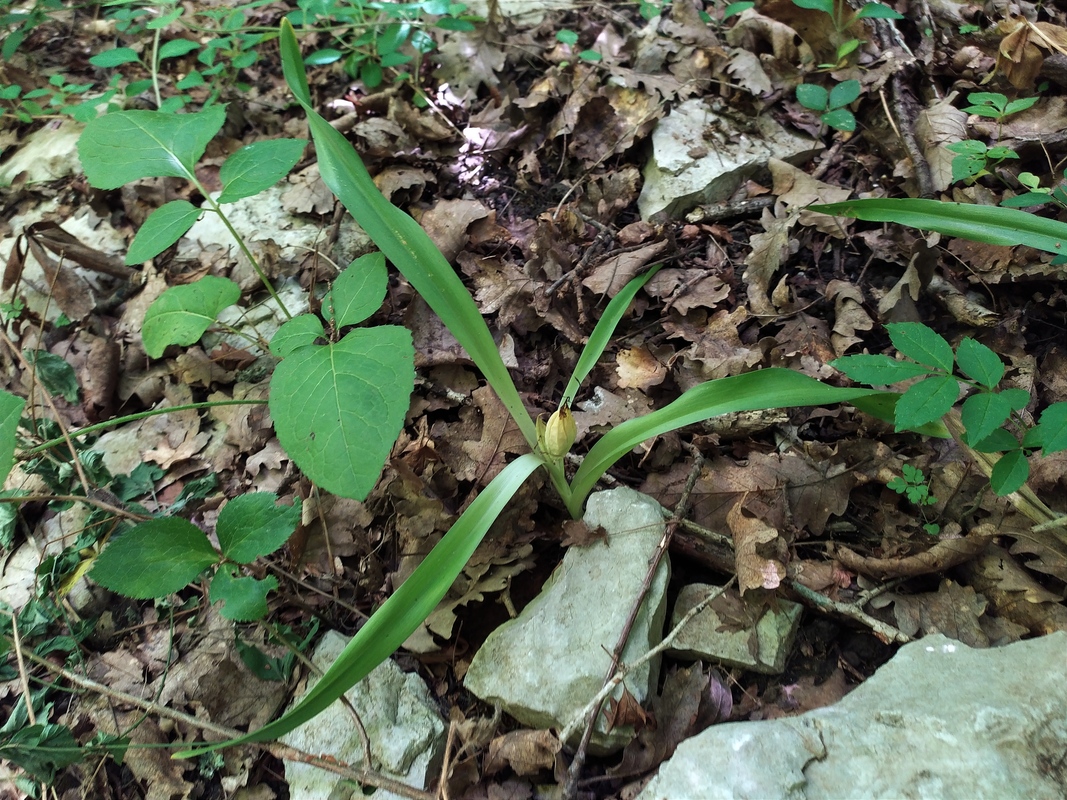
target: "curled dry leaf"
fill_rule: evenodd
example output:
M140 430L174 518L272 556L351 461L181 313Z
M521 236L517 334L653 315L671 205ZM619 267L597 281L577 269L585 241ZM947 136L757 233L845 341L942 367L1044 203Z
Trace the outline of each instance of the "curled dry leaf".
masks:
M752 589L776 589L786 575L786 567L780 560L763 555L767 546L778 538L779 532L758 519L748 516L743 509L743 501L738 501L731 509L727 516L727 521L734 538L736 569L740 589L742 593Z

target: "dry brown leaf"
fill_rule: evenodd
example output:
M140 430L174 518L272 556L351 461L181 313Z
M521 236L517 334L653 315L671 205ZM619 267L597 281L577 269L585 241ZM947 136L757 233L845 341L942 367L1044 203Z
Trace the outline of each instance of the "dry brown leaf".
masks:
M915 136L929 165L934 191L942 192L952 184L952 161L957 155L947 150L946 146L969 138L967 131L967 114L953 105L958 92L953 92L940 99L935 99L917 116Z
M420 222L422 227L449 261L453 261L466 244L468 228L474 223L490 216L491 212L480 201L457 199L439 201L424 214Z
M807 210L807 206L817 203L833 203L847 200L851 194L851 189L838 187L813 178L805 172L779 159L772 158L767 161L773 180L773 192L788 211L799 211L798 223L807 227L813 227L822 232L838 238L843 238L846 234L845 229L833 217Z
M647 245L638 249L607 258L602 262L583 280L583 284L596 294L613 297L646 266L669 248L670 243L665 240Z
M862 291L854 285L845 281L833 280L827 284L825 293L827 298L834 300L835 315L831 341L835 355L839 357L843 356L850 347L863 341L861 337L855 335L857 330L872 330L874 323L863 307L864 300Z
M664 381L668 373L667 367L659 355L655 354L648 348L643 345L621 350L616 357L616 372L619 377L619 388L636 388L646 392L650 387L659 385ZM657 351L664 351L664 348L656 348ZM667 347L666 352L671 352Z
M769 549L773 552L774 546L768 547L779 539L779 532L758 519L748 516L743 508L743 501L737 501L727 515L727 522L733 535L738 583L741 593L754 589L776 589L787 574L785 566L780 560L762 554Z
M942 633L971 647L988 647L989 641L979 622L979 617L986 611L987 601L970 586L962 586L948 579L944 579L936 592L908 595L889 593L877 597L869 603L873 608L884 608L892 604L896 626L907 635Z
M798 217L798 212L791 213L784 217L775 217L769 209L765 209L761 221L765 232L754 234L750 241L751 249L745 260L746 269L743 276L747 289L748 306L751 313L756 316L775 317L779 314L768 297L771 280L782 264L797 245L791 238L789 234Z
M555 765L556 756L562 750L562 745L551 731L543 730L517 730L505 734L494 739L490 744L484 768L484 775L494 775L509 766L518 776L533 775L543 770L552 770Z

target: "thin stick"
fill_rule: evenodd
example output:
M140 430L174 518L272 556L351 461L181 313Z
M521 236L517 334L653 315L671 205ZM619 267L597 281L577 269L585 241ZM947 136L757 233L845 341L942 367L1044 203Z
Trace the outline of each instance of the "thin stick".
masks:
M825 612L830 611L857 620L870 628L882 641L905 643L912 641L911 637L896 628L873 617L854 604L835 601L805 586L797 581L790 581L790 586L798 595L812 603L821 610Z

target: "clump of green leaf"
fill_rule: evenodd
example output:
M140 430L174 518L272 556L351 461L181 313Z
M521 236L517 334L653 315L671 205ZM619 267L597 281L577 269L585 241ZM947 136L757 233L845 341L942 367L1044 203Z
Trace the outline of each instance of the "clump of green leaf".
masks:
M885 385L921 378L907 389L896 403L894 422L897 430L911 430L941 419L957 404L961 384L974 391L963 402L959 415L965 431L964 442L978 452L1003 454L994 466L990 478L992 489L1001 496L1017 491L1029 477L1028 455L1039 451L1044 456L1067 449L1067 403L1054 403L1043 411L1037 424L1029 426L1019 414L1030 402L1030 393L1018 388L997 389L1005 373L1004 363L991 349L969 337L963 338L955 351L946 339L922 323L895 323L887 326L892 343L905 360L897 360L885 355L853 355L834 360L831 364L854 380L871 385Z
M827 15L832 26L834 35L832 39L836 49L834 62L819 65L820 69L839 69L845 65L849 56L859 48L863 41L848 35L848 31L856 21L864 19L902 19L903 16L888 6L878 2L869 2L855 9L846 0L793 0L793 4L801 8L820 11Z
M887 487L899 494L906 496L909 501L915 505L919 506L925 520L925 507L935 505L939 500L930 493L930 488L926 477L921 469L905 464L902 468L902 475L895 477L887 483ZM922 528L931 535L937 535L940 531L940 527L937 523L925 521Z
M970 184L982 177L992 174L994 169L1006 160L1018 160L1018 154L1010 148L997 145L990 146L981 141L968 139L944 146L955 155L952 164L952 181L964 181ZM1004 94L992 92L975 92L968 95L969 106L965 107L962 111L995 120L1000 126L1009 117L1033 106L1039 98L1023 98L1011 101Z
M796 88L797 99L802 106L818 113L822 122L835 129L848 132L854 131L856 127L856 120L853 113L846 107L859 98L861 87L858 80L847 80L836 85L829 91L817 84L802 84Z

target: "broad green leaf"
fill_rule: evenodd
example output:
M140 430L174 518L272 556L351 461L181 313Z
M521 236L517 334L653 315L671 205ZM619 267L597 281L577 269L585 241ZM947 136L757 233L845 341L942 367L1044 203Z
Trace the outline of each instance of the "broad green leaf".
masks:
M834 0L793 0L794 4L801 8L821 11L831 16L834 11Z
M380 307L388 288L388 278L384 255L378 251L358 257L335 279L330 290L322 300L322 313L339 328L364 321Z
M1060 402L1051 405L1042 412L1039 423L1042 439L1042 455L1047 456L1053 453L1067 449L1067 402Z
M1026 390L1018 388L1008 388L1000 392L1000 395L1008 401L1013 411L1018 411L1023 409L1030 403L1031 395Z
M906 322L886 324L893 345L903 355L921 364L951 373L954 365L954 357L951 345L942 337L927 326L920 323Z
M856 130L856 121L854 116L850 110L842 108L823 113L819 118L827 125L838 130L849 132Z
M833 215L851 217L872 222L892 222L920 229L936 231L949 236L964 238L983 243L1007 246L1025 245L1056 254L1067 254L1067 223L1006 207L951 203L924 199L890 198L846 201L841 203L809 206L810 210Z
M1015 450L1019 448L1019 442L1015 436L1003 428L994 431L988 436L978 441L974 441L968 437L967 444L973 449L978 452L987 453L994 453Z
M987 151L987 145L983 142L975 140L964 140L944 145L945 149L955 154L966 155L985 155Z
M861 7L856 14L857 19L869 18L890 19L904 19L903 15L897 12L893 9L881 3L876 2L872 2Z
M1011 402L1001 394L993 393L980 393L968 397L964 402L961 409L961 421L967 433L968 440L980 441L986 438L1007 421L1012 411Z
M788 369L771 368L736 376L709 381L687 390L676 400L665 407L640 417L623 422L604 435L589 451L572 481L572 497L567 501L572 515L578 516L585 499L600 477L621 457L645 440L712 417L738 411L825 405L881 395L877 390L833 387Z
M887 385L930 373L930 369L909 361L898 361L886 355L850 355L831 361L829 365L843 372L852 380L872 385Z
M532 472L542 463L539 457L529 452L505 467L478 496L404 583L378 609L357 633L322 677L297 705L279 719L238 739L176 753L175 758L186 758L237 744L276 739L316 716L392 654L429 615L443 598L493 522Z
M203 532L186 520L176 517L144 521L112 540L97 557L90 576L97 583L124 596L136 599L158 598L177 592L193 581L206 569L219 562L219 555L214 549Z
M78 140L77 149L87 179L92 186L103 189L113 189L138 179L150 177L178 177L195 181L194 168L210 141L220 130L225 119L225 105L217 105L197 114L176 114L158 111L119 111L91 120Z
M352 330L337 344L303 347L284 357L271 378L269 406L279 441L292 459L313 482L337 495L363 500L375 484L404 422L414 384L414 351L409 331L396 325Z
M995 464L990 475L990 483L995 493L999 496L1006 496L1020 489L1025 483L1029 476L1029 465L1024 453L1020 450L1014 450L1003 455Z
M976 381L981 385L991 389L995 388L1003 377L1005 369L1003 362L991 349L970 337L965 337L960 343L957 349L956 360L960 370L965 375Z
M829 98L829 94L826 89L817 84L802 84L796 87L796 96L801 105L811 110L821 111L826 110Z
M128 63L138 62L140 59L137 53L129 47L120 47L101 52L89 58L89 63L94 66L104 68L110 68L122 65Z
M556 32L556 40L567 45L573 45L577 44L579 37L578 33L570 29L562 29Z
M301 521L301 505L299 500L292 505L280 506L276 504L277 496L266 492L256 492L240 495L227 503L219 514L216 525L216 533L223 555L239 563L250 563L260 556L269 554L281 547L291 536Z
M61 356L43 350L27 350L24 354L28 362L33 366L37 378L50 394L62 396L68 402L73 403L77 401L79 388L77 378L73 367Z
M169 202L153 211L141 226L127 253L125 261L127 265L140 264L157 255L173 244L188 231L203 211L182 199Z
M835 85L829 94L828 103L828 108L833 109L838 109L851 103L858 99L861 91L861 87L859 81L855 80L848 80Z
M660 269L659 265L632 279L618 292L605 309L583 349L562 397L561 405L569 407L573 401L581 384L596 364L610 340L619 322L637 293Z
M306 59L306 63L313 66L326 65L333 63L339 60L344 54L339 50L331 48L325 48L313 52L308 55Z
M224 163L220 171L220 179L224 187L216 202L222 204L252 196L270 187L286 176L302 155L307 144L307 140L283 138L259 141L241 148L230 156Z
M185 39L174 39L163 44L159 50L159 58L161 61L168 58L179 57L183 56L195 50L199 49L200 45L196 42Z
M269 347L272 354L280 358L284 358L300 347L314 344L317 340L325 335L321 320L313 314L301 314L285 322L278 330L272 338Z
M959 395L959 384L953 377L931 377L917 383L909 388L897 402L895 424L897 431L908 430L940 419L951 410Z
M222 564L211 581L209 596L211 603L223 603L219 611L224 618L239 622L248 622L264 618L268 611L266 595L278 586L277 578L268 574L263 580L241 575L234 564Z
M25 401L5 391L0 390L0 486L5 481L11 470L16 443L16 435L20 419L25 405Z
M169 288L155 300L146 313L142 329L142 337L146 353L153 358L159 358L168 345L193 345L215 321L221 310L237 302L240 296L240 290L237 284L229 279L209 275L192 284Z
M519 427L531 449L537 446L536 428L501 358L493 337L463 282L417 222L391 204L377 188L360 158L346 138L314 110L297 40L291 24L285 19L281 26L280 44L285 78L296 99L306 112L315 143L322 178L384 254L440 318L477 365Z

